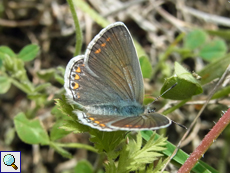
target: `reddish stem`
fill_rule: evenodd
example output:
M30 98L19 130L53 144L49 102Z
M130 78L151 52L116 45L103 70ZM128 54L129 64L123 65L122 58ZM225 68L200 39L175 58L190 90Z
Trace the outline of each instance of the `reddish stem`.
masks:
M222 132L230 122L230 107L225 113L219 120L206 136L204 138L201 143L196 149L190 156L186 161L181 167L178 172L179 173L189 173L198 161L204 154L211 145Z

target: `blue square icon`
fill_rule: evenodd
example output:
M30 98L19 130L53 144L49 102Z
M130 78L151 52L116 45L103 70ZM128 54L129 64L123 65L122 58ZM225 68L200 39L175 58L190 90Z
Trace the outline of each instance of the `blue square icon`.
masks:
M1 158L0 167L0 173L13 173L18 172L20 173L21 171L21 152L19 151L0 151Z

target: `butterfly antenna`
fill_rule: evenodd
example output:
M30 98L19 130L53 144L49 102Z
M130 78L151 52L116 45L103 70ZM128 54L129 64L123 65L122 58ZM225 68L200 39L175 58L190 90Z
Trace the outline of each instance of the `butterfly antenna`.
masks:
M175 124L176 124L181 127L185 129L187 129L187 127L172 120L171 121Z
M177 83L176 83L173 85L165 91L159 96L150 104L152 104L156 101L166 93L177 85Z

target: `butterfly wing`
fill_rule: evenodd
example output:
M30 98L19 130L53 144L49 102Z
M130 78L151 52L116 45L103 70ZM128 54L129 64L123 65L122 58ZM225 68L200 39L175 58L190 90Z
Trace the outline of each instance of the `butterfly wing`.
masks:
M101 31L93 40L89 45L86 52L86 57L85 61L86 65L93 75L95 75L102 79L108 86L112 88L114 92L118 94L123 100L127 100L136 101L142 104L143 100L144 93L143 80L139 62L132 38L128 30L124 24L119 22L109 25L109 26Z
M69 100L73 100L84 106L88 106L98 104L106 104L108 103L115 104L123 102L138 102L142 106L144 93L143 79L138 58L131 36L125 25L121 22L117 22L110 25L101 31L91 42L88 47L84 56L78 56L71 59L67 66L65 76L65 87Z
M158 113L153 113L145 114L138 116L123 117L118 115L114 115L110 116L85 113L79 111L78 115L79 117L82 121L82 123L103 131L112 131L121 130L130 131L151 130L156 130L162 128L169 127L167 126L171 125L171 120L165 116L162 115Z

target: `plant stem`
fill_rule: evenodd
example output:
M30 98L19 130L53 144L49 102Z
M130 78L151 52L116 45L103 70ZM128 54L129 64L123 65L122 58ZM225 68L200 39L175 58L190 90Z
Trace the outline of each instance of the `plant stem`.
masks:
M69 4L72 15L74 22L75 26L76 38L76 44L75 49L74 56L79 55L81 53L82 43L82 33L78 19L76 11L74 7L73 1L71 0L67 0L68 4Z
M222 132L230 122L230 107L226 113L225 111L225 113L211 130L205 137L202 141L201 143L196 149L190 156L182 166L179 170L178 173L187 173L191 171L191 170L195 165L198 161L204 154L211 145Z
M97 150L93 147L88 145L77 143L70 143L66 144L65 142L65 144L61 143L57 143L55 144L59 146L59 147L74 148L79 148L84 149L97 153Z

